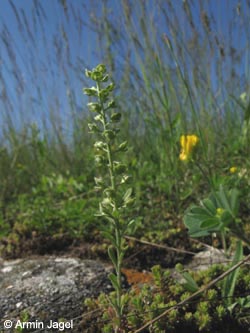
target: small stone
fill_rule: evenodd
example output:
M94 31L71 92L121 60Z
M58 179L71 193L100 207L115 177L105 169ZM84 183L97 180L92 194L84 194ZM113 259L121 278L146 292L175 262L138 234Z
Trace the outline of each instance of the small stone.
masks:
M33 274L29 271L24 271L26 272L22 273L22 277L24 278L32 275Z
M1 271L4 273L7 273L12 271L13 267L8 266L3 268L2 269Z
M14 287L13 285L9 285L5 288L8 289L10 289Z
M16 308L20 308L22 306L22 302L18 302L16 305Z

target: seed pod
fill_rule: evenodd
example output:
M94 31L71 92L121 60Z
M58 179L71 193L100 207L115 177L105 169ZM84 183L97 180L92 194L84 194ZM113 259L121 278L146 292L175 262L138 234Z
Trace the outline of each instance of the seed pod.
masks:
M127 151L127 141L125 141L121 143L118 148L117 151L123 151L123 152Z
M124 173L127 169L126 165L121 163L117 163L114 167L114 171L118 174L120 174Z
M83 91L86 95L91 96L97 96L98 94L97 89L94 87L90 88L84 88Z
M96 124L94 123L88 123L88 127L90 131L90 132L99 133L100 131L100 130Z
M106 73L106 66L104 64L100 64L96 67L96 71L103 73L102 74Z
M116 134L113 130L105 130L103 133L106 138L106 139L111 140L113 140L115 138Z
M106 143L105 143L102 141L97 141L96 143L95 141L94 147L99 150L105 150L106 148Z
M114 122L119 122L121 118L121 113L113 113L111 116L111 121Z
M98 114L101 110L101 105L98 103L89 103L87 104L88 106L90 111L94 112L98 112Z
M112 100L108 103L107 108L107 109L111 108L115 108L116 106L116 104L114 100Z

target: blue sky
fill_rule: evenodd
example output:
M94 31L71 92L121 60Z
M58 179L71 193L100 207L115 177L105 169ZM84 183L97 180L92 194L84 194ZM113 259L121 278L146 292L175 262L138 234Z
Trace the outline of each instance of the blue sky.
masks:
M62 126L69 132L72 115L81 113L84 108L85 99L82 94L83 80L83 71L85 66L92 67L102 61L102 53L96 35L89 26L91 24L90 15L101 16L104 1L92 0L68 0L64 1L56 0L5 0L0 3L0 97L1 120L3 125L10 119L16 127L21 126L26 122L35 122L40 126L50 127L50 117L60 115ZM213 29L218 31L218 39L222 46L233 39L236 49L244 45L246 37L236 26L229 27L229 21L234 22L237 15L237 11L248 12L247 1L241 1L241 8L236 9L239 1L235 0L225 0L189 1L194 21L200 20L198 13L202 11L212 13L215 19L211 24ZM156 9L154 5L156 0L146 0L150 13L154 18L159 34L168 33L168 28L164 24L162 15ZM110 11L109 15L117 24L124 25L124 21L121 11L122 0L108 0ZM178 20L183 22L183 33L189 34L182 9L184 0L171 1L178 16ZM122 57L129 45L125 43L122 49L118 50L111 45L118 62L122 66L123 59ZM238 64L238 71L245 71L244 63ZM226 71L230 68L230 64L225 62L223 65ZM139 22L134 21L135 27L139 26ZM218 88L214 78L214 89ZM212 76L216 76L215 68ZM133 12L131 18L133 21Z
M3 97L0 102L0 106L5 109L4 114L14 114L13 119L16 125L26 120L40 123L44 119L50 121L47 116L49 110L55 109L55 115L58 111L64 116L67 124L67 109L70 103L70 98L74 99L75 109L81 108L82 96L82 85L79 79L79 73L74 70L80 57L91 66L96 63L94 55L98 58L95 48L95 37L93 33L79 22L81 10L83 19L88 22L84 7L85 1L71 0L68 4L73 5L71 13L67 16L61 3L56 0L48 0L38 1L36 5L34 0L10 1L1 2L0 20L1 32L0 65L1 77L0 86L3 94L7 94L8 104ZM72 15L74 9L77 18ZM75 96L69 95L75 92Z

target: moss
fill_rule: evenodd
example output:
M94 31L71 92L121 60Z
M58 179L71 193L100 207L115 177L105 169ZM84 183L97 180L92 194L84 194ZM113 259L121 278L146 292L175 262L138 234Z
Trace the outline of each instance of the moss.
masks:
M188 332L192 330L192 333L221 333L233 333L244 332L245 323L240 318L239 306L236 307L237 311L230 314L221 296L221 286L223 281L213 288L206 291L198 298L180 308L176 308L176 305L190 296L191 292L186 292L180 284L173 279L169 271L163 269L159 266L154 266L152 270L153 279L148 280L137 289L132 288L126 292L127 299L127 303L125 311L125 317L127 332L132 331L154 318L168 309L174 308L167 313L164 317L143 332L148 333L152 332L177 333ZM103 318L107 322L105 330L95 322L96 332L109 332L109 326L110 314L108 310L110 304L106 295L101 295L97 301L85 302L89 310L93 310L95 306L100 308L106 313ZM196 272L193 275L195 281L200 283L206 276L206 281L210 281L220 274L226 268L222 266L216 265L206 271ZM236 291L249 292L249 286L245 283L250 278L250 274L246 268L242 268L236 288Z

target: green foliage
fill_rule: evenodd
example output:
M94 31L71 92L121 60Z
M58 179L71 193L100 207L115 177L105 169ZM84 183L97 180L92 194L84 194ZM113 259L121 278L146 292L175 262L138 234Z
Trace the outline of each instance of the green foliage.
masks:
M176 270L180 273L182 274L180 275L184 278L185 282L182 283L184 288L188 291L191 292L196 292L199 288L197 284L191 275L187 271L183 271L183 266L181 264L177 264L176 266Z
M8 207L5 220L2 215L3 222L0 227L1 234L4 235L11 231L9 222L13 221L12 229L14 233L18 233L21 237L34 232L46 235L66 234L77 237L81 235L88 235L91 229L91 225L95 219L93 216L96 199L94 193L91 195L84 184L86 183L85 179L76 179L68 174L65 176L54 174L48 176L43 176L39 184L31 189L31 195L27 194L20 194L14 203Z
M222 332L229 333L241 331L248 327L241 319L249 308L249 296L240 298L234 297L237 301L233 305L231 311L235 316L231 316L227 305L227 301L221 289L224 282L222 280L218 286L208 290L195 300L180 307L175 307L179 302L185 300L191 293L185 291L185 287L173 278L170 270L164 270L159 266L152 267L153 281L149 284L145 284L138 289L131 288L126 295L127 299L126 316L126 332L132 332L139 328L160 314L167 309L171 309L166 316L156 322L142 332L154 332L177 333L181 331L189 331L203 333ZM110 325L110 317L106 315L110 305L107 295L101 294L97 300L86 300L85 305L89 311L93 310L97 308L104 310L103 319L99 324L95 322L87 323L97 332L112 332L112 328ZM222 273L226 268L218 265L205 271L192 273L192 280L198 285L203 284L205 275L208 283ZM242 283L242 279L247 276L249 280L250 275L246 266L240 273L235 285L236 292L243 294L249 293L249 285Z
M21 310L20 316L19 318L20 322L24 323L29 321L30 315L28 311L27 310L23 310L22 312ZM25 327L24 330L22 327L18 326L19 327L15 328L15 332L14 330L15 333L20 332L24 332L26 331Z
M222 295L225 299L225 304L229 307L233 302L232 296L233 297L237 279L239 275L240 268L238 268L228 275L224 281L224 283L222 291ZM233 266L239 262L243 257L243 250L242 241L238 241L236 247L235 253L232 262L231 266Z
M43 174L49 175L53 172L64 175L67 170L76 177L86 173L91 180L94 173L89 156L92 152L92 139L85 129L88 118L86 112L78 113L80 102L75 94L76 86L86 80L81 74L83 67L91 61L92 52L111 66L112 76L119 82L116 103L124 110L120 130L121 138L128 141L130 148L128 152L132 166L131 170L139 199L147 186L166 195L169 200L167 204L172 210L181 212L187 205L186 201L206 192L203 177L190 168L183 168L179 162L179 139L181 135L195 132L201 140L201 148L204 153L204 169L218 171L218 177L224 176L225 170L236 163L240 169L249 153L249 95L247 70L242 74L240 63L247 63L244 58L245 54L236 40L229 38L232 24L239 34L247 35L244 40L249 41L249 13L243 10L245 1L239 1L233 23L229 19L222 31L219 30L219 17L214 17L210 5L200 6L198 2L191 6L188 1L175 5L169 0L155 2L155 11L151 11L150 2L142 3L120 2L114 9L112 1L92 2L81 11L79 2L68 7L59 0L55 6L62 19L60 32L56 28L50 39L46 33L47 20L40 12L47 12L42 3L32 2L30 12L34 13L33 20L28 19L28 7L20 8L13 1L10 10L14 13L13 20L20 26L15 37L9 29L8 44L5 39L8 22L2 21L0 42L4 52L9 56L9 74L14 83L12 87L6 79L6 71L0 67L4 94L1 103L2 116L0 156L0 195L2 212L21 193L28 193L33 186L37 186ZM82 34L81 22L91 28L91 39L96 47L86 56L86 46ZM43 49L50 50L46 55L46 61L34 52L41 44ZM120 120L120 112L114 112L111 116L113 122ZM72 27L70 23L73 18L78 23L73 28L75 38L71 39ZM16 51L15 38L26 46ZM74 43L83 48L83 53L75 51ZM56 92L51 95L50 79ZM20 74L24 71L28 79L24 81ZM234 4L230 4L229 10L235 12ZM110 100L109 108L114 107L114 101ZM34 38L36 33L45 38ZM99 74L94 72L93 78L97 79ZM96 91L90 87L88 93ZM21 59L31 59L24 63ZM244 91L244 99L239 98ZM34 89L29 88L30 81ZM96 109L93 103L91 110ZM34 114L37 121L34 125ZM108 79L103 75L102 80ZM85 16L84 23L81 16ZM39 61L32 61L38 57Z
M243 252L242 239L249 245L250 244L249 240L245 237L244 232L240 223L242 221L238 218L239 210L239 191L234 188L230 190L225 189L221 183L218 191L213 191L209 197L202 200L199 206L191 206L186 213L184 217L184 222L189 230L189 235L192 237L202 237L218 233L221 235L222 243L226 256L227 254L227 250L226 237L228 233L235 236L239 239L237 243L232 265L233 266L241 260L243 256ZM225 300L225 305L229 308L233 303L232 298L234 294L236 282L238 277L240 268L236 269L224 279L224 283L222 291L222 295ZM189 273L184 272L182 275L186 281L184 285L186 289L195 292L198 288L193 279ZM233 174L238 168L233 167L230 169Z
M190 236L193 237L199 237L206 236L214 232L224 232L228 230L236 228L239 203L238 200L239 192L235 189L227 191L221 186L219 191L212 193L209 198L202 200L200 206L191 206L187 212L184 217L184 224L188 227Z

